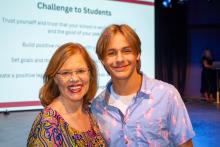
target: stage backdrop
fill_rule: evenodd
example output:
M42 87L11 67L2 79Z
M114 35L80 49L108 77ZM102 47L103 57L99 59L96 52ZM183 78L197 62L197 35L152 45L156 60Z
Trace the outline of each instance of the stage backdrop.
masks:
M92 0L37 0L24 0L17 2L10 0L2 0L0 3L0 30L1 34L0 38L0 68L0 112L5 111L26 110L43 108L40 104L38 96L39 90L43 83L42 76L52 55L61 44L69 42L77 42L83 44L97 63L99 80L99 89L97 94L102 90L107 82L110 78L100 63L95 53L95 48L97 40L103 30L106 26L114 23L121 24L127 24L134 28L142 42L142 56L141 54L142 65L141 69L150 77L154 77L154 0L140 1L120 0L122 1Z

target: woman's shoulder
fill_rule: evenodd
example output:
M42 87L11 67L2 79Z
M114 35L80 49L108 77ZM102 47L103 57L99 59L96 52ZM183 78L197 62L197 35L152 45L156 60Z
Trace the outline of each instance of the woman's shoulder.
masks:
M35 131L37 127L38 128L41 128L41 130L46 129L49 127L51 128L52 126L52 128L57 127L60 125L62 120L59 114L54 110L48 107L47 107L43 109L36 117L33 123L32 127L32 131Z
M55 124L60 123L64 120L63 119L57 111L49 107L46 107L42 112L42 121L45 122L51 123Z
M202 59L203 60L213 61L214 59L215 58L203 56Z
M33 124L37 124L36 125L47 123L48 125L48 123L52 125L58 125L56 124L60 123L61 119L60 115L54 110L48 107L45 108L37 115Z
M55 134L59 136L59 134L61 134L59 118L59 116L57 113L57 112L50 108L44 108L37 116L31 128L28 138L27 144L31 146L32 145L41 144L42 142L43 141L49 143L49 144L53 142L52 140L52 136L53 138Z
M37 116L32 126L33 130L34 128L38 128L41 127L41 129L47 129L48 127L52 128L57 127L57 128L61 126L65 123L63 119L58 113L58 112L50 108L47 107L43 109Z

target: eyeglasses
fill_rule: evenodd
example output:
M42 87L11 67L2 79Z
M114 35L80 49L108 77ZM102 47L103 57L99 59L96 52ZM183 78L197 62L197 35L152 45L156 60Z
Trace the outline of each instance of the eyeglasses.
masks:
M61 71L56 74L58 74L63 78L67 79L71 79L74 72L75 74L76 75L81 78L83 78L87 77L90 70L87 68L80 68L82 69L78 69L73 71L67 71L69 70L65 71Z

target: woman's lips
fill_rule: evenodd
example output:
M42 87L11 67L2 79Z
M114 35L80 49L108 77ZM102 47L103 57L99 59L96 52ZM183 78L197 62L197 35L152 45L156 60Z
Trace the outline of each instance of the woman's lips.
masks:
M72 93L76 93L80 92L82 88L82 84L78 84L76 85L72 85L68 86L68 88Z

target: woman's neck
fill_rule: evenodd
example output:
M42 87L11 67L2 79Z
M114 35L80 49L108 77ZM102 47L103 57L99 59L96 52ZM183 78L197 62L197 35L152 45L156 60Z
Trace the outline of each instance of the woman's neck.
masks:
M76 102L74 101L75 102L69 101L70 100L64 98L61 96L57 97L51 104L51 106L52 108L57 110L58 112L63 114L64 115L79 115L83 113L84 113L83 106L83 102L81 101Z

